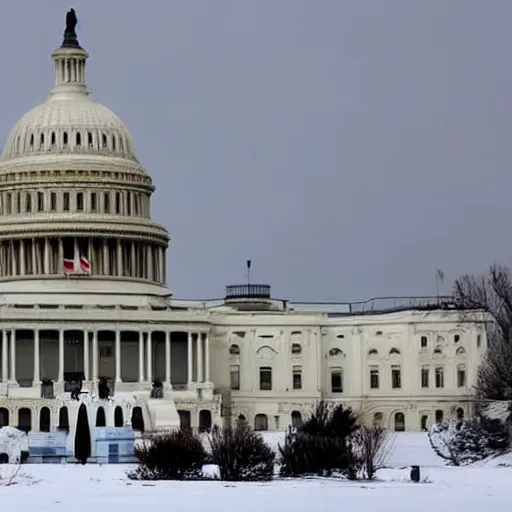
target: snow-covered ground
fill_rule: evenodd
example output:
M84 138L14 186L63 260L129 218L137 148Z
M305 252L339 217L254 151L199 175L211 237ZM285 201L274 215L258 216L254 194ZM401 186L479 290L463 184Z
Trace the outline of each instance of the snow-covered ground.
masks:
M350 508L399 512L464 509L469 511L483 509L507 510L512 498L512 467L498 467L500 463L512 461L510 457L487 461L477 466L461 468L447 468L430 448L425 434L398 434L390 461L391 469L381 470L376 482L348 482L323 479L277 481L266 484L209 482L132 482L125 477L128 466L70 465L24 465L15 485L0 488L0 507L3 512L21 512L27 510L47 511L72 510L76 512L99 512L117 510L138 512L155 507L159 510L175 510L217 512L235 509L251 512L292 510L296 512L311 512L323 507ZM420 465L423 483L415 484L409 481L409 465ZM267 433L266 441L275 446L283 437ZM12 468L0 465L0 475L8 475Z

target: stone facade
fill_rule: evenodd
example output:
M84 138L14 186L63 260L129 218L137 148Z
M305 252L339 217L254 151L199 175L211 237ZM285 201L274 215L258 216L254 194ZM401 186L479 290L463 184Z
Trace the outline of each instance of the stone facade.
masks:
M304 417L319 398L345 402L361 412L368 422L378 421L394 429L417 430L442 416L469 414L477 367L485 346L485 334L479 314L463 315L441 299L397 307L377 308L370 314L340 305L337 312L273 301L265 285L229 287L225 302L176 301L167 286L166 255L170 239L167 229L151 221L150 204L154 188L151 178L137 160L129 131L113 112L93 100L85 81L87 53L81 47L63 47L54 51L56 82L46 101L23 116L10 133L0 159L0 424L45 431L73 427L75 405L69 399L73 389L81 400L97 400L101 386L116 400L103 410L100 424L111 426L142 421L145 429L168 428L184 425L204 429L242 415L257 429L281 430Z

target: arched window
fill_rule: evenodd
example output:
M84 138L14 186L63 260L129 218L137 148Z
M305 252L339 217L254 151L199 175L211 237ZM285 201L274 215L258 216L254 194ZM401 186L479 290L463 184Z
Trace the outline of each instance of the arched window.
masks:
M82 140L81 135L82 134L78 132L77 134L76 132L76 144L77 146L81 146Z
M201 410L199 413L199 431L201 432L205 432L210 430L212 426L212 418L211 411L207 410Z
M112 146L113 150L116 150L116 139L114 135L112 137Z
M31 410L28 408L20 408L18 412L18 429L28 433L31 430L32 426Z
M389 353L391 355L400 355L400 351L396 348L395 347L391 348L391 349Z
M30 137L30 149L33 149L34 143L34 134L31 134Z
M240 353L240 349L238 345L235 344L231 345L231 346L229 351L230 355L239 355Z
M456 351L456 355L461 356L466 354L466 350L462 347L459 347Z
M302 350L301 345L298 343L293 343L292 346L291 350L292 354L301 354Z
M104 133L102 136L102 146L103 148L107 148L107 137Z
M302 417L300 411L292 411L291 416L292 427L297 428L302 425Z
M93 136L91 132L88 132L88 146L91 147L93 146Z
M434 350L434 354L442 354L442 348L440 346L436 346L436 348Z
M119 406L116 406L114 413L114 423L115 427L123 427L124 425L123 409Z
M52 132L51 135L51 144L53 147L56 143L56 137L55 132Z
M258 414L255 416L254 425L254 430L257 431L264 431L268 430L268 420L267 415L263 414Z
M144 422L142 410L141 406L137 406L133 408L132 413L132 419L131 421L132 425L132 429L137 431L144 432Z
M438 423L442 422L444 418L444 415L443 410L436 410L435 413L435 422Z
M59 421L58 430L63 431L69 432L69 418L68 407L64 406L60 408L59 413Z
M44 407L40 410L39 425L39 430L42 432L50 432L50 428L51 414L50 410L48 407Z
M464 419L464 412L463 408L459 407L456 411L456 416L458 420L460 420Z
M67 132L63 132L63 145L64 147L68 145L68 134Z
M421 430L423 431L427 431L428 429L428 415L422 415L421 418Z
M378 355L378 350L374 348L373 348L369 350L368 355L370 356L374 356Z
M41 133L40 136L40 149L44 149L45 138L44 133Z
M104 408L100 406L97 411L96 420L96 427L105 427L106 425L106 418Z
M373 425L376 426L382 426L383 418L383 413L379 412L376 412L373 417Z
M0 408L0 427L9 426L9 410L5 408Z
M405 431L405 417L403 413L401 412L397 412L394 417L394 430L397 432L401 432Z

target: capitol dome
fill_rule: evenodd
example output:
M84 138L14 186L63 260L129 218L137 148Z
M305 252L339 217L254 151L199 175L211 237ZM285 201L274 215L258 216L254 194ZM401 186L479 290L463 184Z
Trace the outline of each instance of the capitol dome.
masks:
M46 101L32 109L21 118L10 132L0 159L3 162L18 158L47 153L61 155L101 155L128 159L136 162L131 135L122 121L111 110L95 101L86 85L85 78L85 62L88 57L87 52L80 47L61 47L51 55L55 61L56 75L55 85Z
M79 44L74 31L65 31L63 44L51 54L55 65L55 83L46 101L23 115L10 132L0 158L0 290L4 293L16 290L20 293L47 291L54 293L84 293L107 294L120 288L126 293L166 296L170 293L166 284L166 255L170 237L166 229L151 219L151 198L154 188L151 178L135 157L131 135L122 121L111 110L95 101L87 87L85 76L88 54Z

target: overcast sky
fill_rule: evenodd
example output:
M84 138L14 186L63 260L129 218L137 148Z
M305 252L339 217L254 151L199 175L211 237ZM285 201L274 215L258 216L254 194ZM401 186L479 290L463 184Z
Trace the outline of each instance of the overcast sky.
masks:
M246 259L253 260L252 281L271 284L276 297L297 300L351 300L387 295L435 295L435 269L442 269L447 277L442 290L449 293L453 279L463 272L480 273L495 261L510 264L512 248L511 154L512 116L512 0L149 0L1 0L0 17L0 146L19 117L46 98L54 80L50 52L61 44L67 8L74 7L79 18L78 37L89 54L88 83L96 100L108 106L125 121L133 136L137 155L157 186L152 205L153 218L170 229L169 285L178 298L211 298L223 296L225 285L246 281Z

